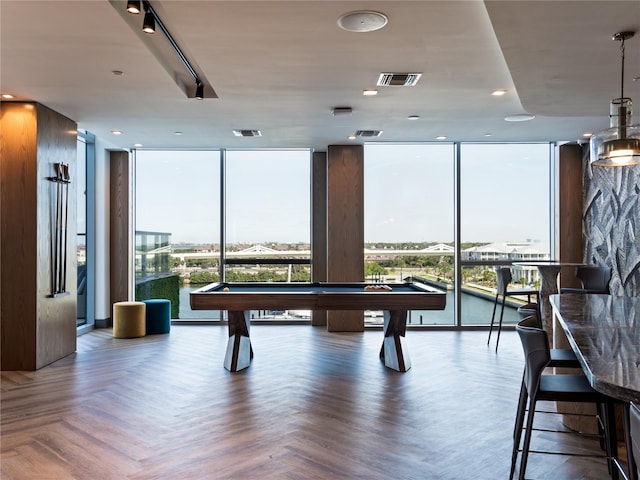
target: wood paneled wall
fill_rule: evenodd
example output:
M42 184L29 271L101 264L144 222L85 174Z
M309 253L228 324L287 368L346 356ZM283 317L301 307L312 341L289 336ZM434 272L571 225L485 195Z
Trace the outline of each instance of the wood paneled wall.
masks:
M347 146L336 145L328 147L327 170L327 280L333 282L364 281L364 152L362 146ZM328 311L327 316L327 327L329 331L364 331L363 311Z
M130 162L129 153L125 151L111 151L110 156L110 232L109 237L110 241L109 252L110 282L110 303L130 300L130 271L131 265L130 250L130 222L131 218L130 177Z
M581 146L577 144L566 144L559 147L558 177L558 216L556 220L556 226L558 233L558 246L559 260L564 262L583 263L582 236L583 189L582 160L583 155ZM575 267L564 267L561 272L559 281L560 287L580 287L580 283L575 276Z
M76 196L77 126L75 122L37 103L3 102L1 126L0 200L2 207L0 218L0 233L2 245L0 253L1 291L0 313L2 325L1 336L1 370L35 370L74 352L76 348L77 269L76 256ZM54 163L69 164L71 182L67 188L69 196L68 211L66 288L68 295L52 298L52 238L55 218L56 184L46 179L55 175Z
M312 239L311 243L312 247L312 259L311 280L314 282L320 282L327 281L327 156L326 152L314 152L312 158ZM311 321L314 326L326 325L327 321L327 311L315 311L311 312Z

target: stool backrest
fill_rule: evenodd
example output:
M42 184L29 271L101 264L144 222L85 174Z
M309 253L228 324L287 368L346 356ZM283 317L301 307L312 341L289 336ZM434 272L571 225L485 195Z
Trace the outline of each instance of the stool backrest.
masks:
M576 276L582 283L582 288L588 290L592 293L609 293L609 285L612 274L612 270L610 267L590 266L576 267Z
M548 342L547 334L544 330L535 327L527 326L531 321L529 316L528 318L518 323L516 329L522 343L525 359L525 370L523 380L530 398L535 397L539 386L540 378L544 369L550 363L550 352Z
M528 316L520 321L518 325L522 327L533 328L541 329L541 323L536 315L530 315L532 316Z
M500 267L496 269L496 274L497 290L498 294L502 295L506 295L508 285L511 283L512 279L511 269L508 267Z

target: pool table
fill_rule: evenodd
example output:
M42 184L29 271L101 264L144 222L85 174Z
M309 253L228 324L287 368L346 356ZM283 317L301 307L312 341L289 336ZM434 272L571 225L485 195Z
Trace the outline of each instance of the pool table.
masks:
M380 357L387 367L404 373L411 367L409 356L400 338L405 336L407 310L444 310L446 302L446 292L422 283L376 283L354 282L346 283L321 282L317 283L213 283L190 293L191 308L195 310L228 310L229 339L223 367L233 373L249 367L253 356L249 333L251 310L303 309L308 310L384 310L384 338L380 353Z

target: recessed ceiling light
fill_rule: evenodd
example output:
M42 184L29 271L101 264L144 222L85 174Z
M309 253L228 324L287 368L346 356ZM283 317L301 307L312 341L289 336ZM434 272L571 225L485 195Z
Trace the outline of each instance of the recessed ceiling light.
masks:
M116 76L120 76L124 75L124 72L120 70L112 70L112 74Z
M436 140L445 140L447 137L443 135L440 135L436 137Z
M141 147L144 145L140 143L136 143L135 142L134 147Z
M374 31L383 28L388 22L388 18L382 13L374 11L363 10L361 11L355 11L344 14L337 21L338 26L343 29L350 32L362 33Z
M510 115L505 117L505 121L512 122L520 122L532 120L535 118L535 115L528 113L523 113L521 114L516 114Z
M13 99L14 97L14 95L10 94L2 94L2 98L7 99Z
M581 136L586 137L590 137L594 134L591 132L586 132Z
M490 137L493 135L490 133L485 133L484 136L486 137Z
M355 140L357 138L356 135L349 135L348 138L350 140Z
M115 135L121 135L122 133L122 131L116 130L112 130L111 133Z
M409 115L407 118L410 120L416 120L420 119L420 116L418 115Z
M503 89L496 89L498 90L494 90L491 94L493 96L502 96L506 94L507 92L507 90Z
M182 132L178 131L174 132L174 135L179 136L183 135L182 134Z
M366 89L363 91L363 95L366 96L374 96L378 94L378 91L374 89Z

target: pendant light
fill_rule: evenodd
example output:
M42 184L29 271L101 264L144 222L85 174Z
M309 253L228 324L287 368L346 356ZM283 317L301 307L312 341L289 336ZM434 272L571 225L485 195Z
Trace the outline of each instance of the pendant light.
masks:
M632 125L632 100L624 96L624 75L625 41L633 37L635 32L625 31L613 35L612 40L620 42L621 60L621 96L612 100L610 106L610 128L591 137L590 144L590 150L591 164L597 166L623 166L640 164L640 125Z

